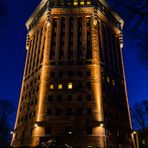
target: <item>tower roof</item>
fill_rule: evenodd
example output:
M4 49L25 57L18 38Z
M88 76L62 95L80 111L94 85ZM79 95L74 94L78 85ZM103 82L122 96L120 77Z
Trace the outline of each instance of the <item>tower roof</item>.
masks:
M105 0L41 0L40 4L38 6L31 16L28 20L26 24L28 30L30 24L31 24L33 20L35 20L39 13L42 12L44 13L47 10L49 10L49 8L65 8L70 9L75 8L79 8L84 7L82 8L89 7L95 7L93 8L100 12L107 17L115 24L118 24L115 26L119 26L118 29L120 29L122 28L124 23L123 21L118 14L113 11L111 7L107 4Z

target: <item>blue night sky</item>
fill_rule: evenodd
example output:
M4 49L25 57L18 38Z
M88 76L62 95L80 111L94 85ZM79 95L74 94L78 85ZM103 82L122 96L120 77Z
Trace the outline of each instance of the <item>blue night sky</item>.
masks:
M0 99L8 99L13 100L17 108L21 86L21 82L22 80L25 61L26 53L25 45L26 35L27 32L25 27L25 23L40 1L41 0L18 0L12 1L8 0L4 0L6 7L8 16L4 22L0 17L0 50L1 48L0 61L1 70L0 75ZM130 105L142 99L148 99L148 82L146 77L148 73L145 71L143 66L138 60L136 49L138 47L131 46L131 42L127 37L124 41L124 44L123 53L125 69L127 85L128 94ZM125 24L126 26L126 21Z

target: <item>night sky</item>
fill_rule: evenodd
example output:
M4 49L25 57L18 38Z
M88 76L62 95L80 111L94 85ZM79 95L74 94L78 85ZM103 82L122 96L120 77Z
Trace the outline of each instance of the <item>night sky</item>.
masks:
M40 0L12 0L14 1L7 0L3 0L6 5L7 15L4 20L0 18L0 47L1 51L0 56L0 71L1 69L0 76L0 99L8 99L13 100L13 101L17 108L17 106L19 99L20 92L22 79L23 77L23 72L25 63L26 53L25 45L26 39L26 34L27 32L25 27L25 23L36 7L39 4ZM134 104L137 101L139 101L143 99L148 99L148 82L146 77L148 72L144 70L144 68L138 60L136 46L132 46L131 43L131 39L130 41L127 37L124 41L124 44L123 53L125 69L127 85L128 95L130 105ZM125 32L126 36L129 33ZM126 21L125 24L126 26Z

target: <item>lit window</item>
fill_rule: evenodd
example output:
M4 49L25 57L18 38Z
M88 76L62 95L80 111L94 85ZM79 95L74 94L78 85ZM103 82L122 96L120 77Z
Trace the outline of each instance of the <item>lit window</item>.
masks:
M50 89L54 89L54 85L52 83L50 86Z
M84 5L84 0L80 0L80 5Z
M87 0L87 5L90 5L91 4L91 0Z
M58 87L58 89L62 89L62 84L59 84Z
M73 87L72 82L68 83L68 89L72 89Z
M74 0L73 5L78 5L78 0Z

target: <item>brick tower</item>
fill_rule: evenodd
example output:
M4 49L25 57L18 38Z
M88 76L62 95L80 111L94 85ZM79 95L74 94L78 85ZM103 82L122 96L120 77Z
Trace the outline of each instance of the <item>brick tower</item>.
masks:
M108 5L104 0L42 0L26 24L28 32L26 46L27 52L26 61L19 104L14 132L11 145L15 147L24 146L34 147L44 142L55 139L59 144L66 144L75 148L102 148L107 147L132 148L131 124L127 97L122 54L121 50L123 45L122 38L122 33L123 21Z

